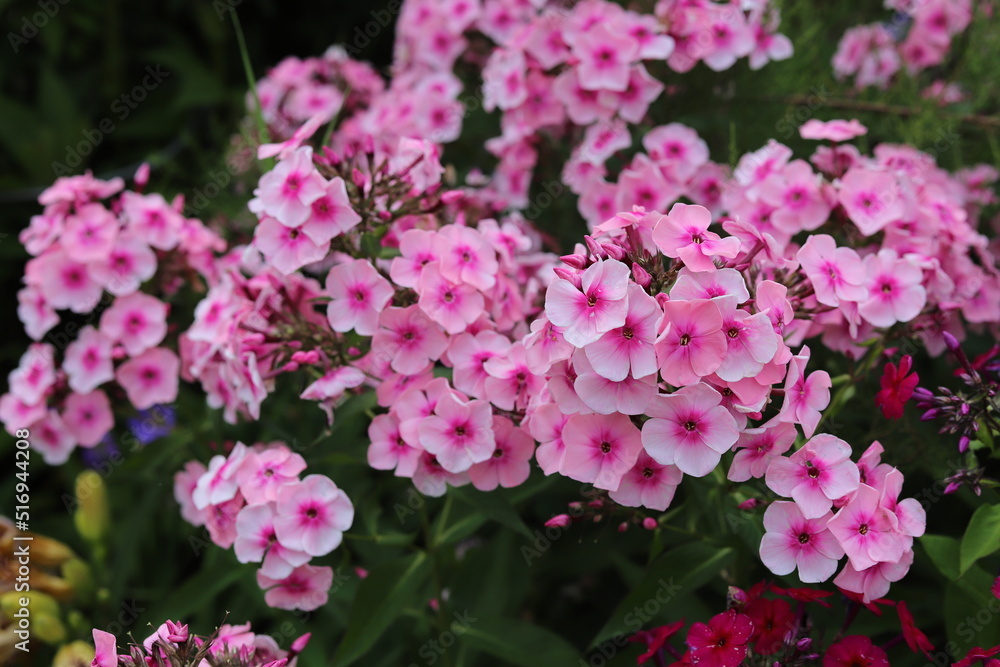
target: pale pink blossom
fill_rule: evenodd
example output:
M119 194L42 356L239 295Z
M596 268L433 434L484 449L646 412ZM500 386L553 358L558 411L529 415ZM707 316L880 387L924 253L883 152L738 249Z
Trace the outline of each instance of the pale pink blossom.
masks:
M854 492L860 483L860 475L856 464L850 460L851 450L850 445L840 439L828 434L819 434L812 438L801 448L788 457L783 456L772 459L767 469L765 477L767 486L779 496L793 498L806 518L817 518L827 513L835 501Z
M333 331L340 332L356 331L359 335L370 336L377 330L379 315L391 301L394 291L392 285L376 269L369 261L362 259L354 259L334 266L326 277L326 294L332 298L327 307L327 318Z
M817 583L825 581L833 575L844 552L840 545L827 528L828 522L832 515L830 511L819 517L806 519L795 502L777 501L770 505L764 515L763 521L766 532L761 540L760 549L761 560L775 575L784 576L797 569L799 578L803 583Z
M735 420L726 408L721 405L722 397L717 391L706 384L700 383L685 387L672 394L659 394L647 409L647 413L651 418L642 427L642 443L646 452L661 464L673 464L686 474L696 477L702 477L708 474L719 464L722 455L736 443L739 433Z

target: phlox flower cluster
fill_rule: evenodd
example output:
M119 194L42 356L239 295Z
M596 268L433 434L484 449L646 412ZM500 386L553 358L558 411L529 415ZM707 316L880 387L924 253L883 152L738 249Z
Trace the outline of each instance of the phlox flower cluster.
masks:
M373 97L384 91L385 82L369 64L350 58L342 47L332 46L321 57L305 58L288 57L269 70L267 76L256 84L256 100L248 93L247 105L255 109L258 102L271 139L288 140L297 129L310 120L314 122L327 121L342 113L350 114L367 107Z
M225 624L219 627L209 636L199 636L191 633L187 624L168 620L140 643L132 643L126 653L118 653L117 639L113 634L97 629L92 630L96 653L91 667L146 667L151 664L166 667L295 667L297 656L308 644L310 634L303 635L294 640L288 650L281 649L271 635L254 633L249 622L239 625Z
M944 62L951 48L952 40L966 30L973 18L972 0L889 0L885 5L897 12L890 22L869 24L851 28L842 36L833 59L833 68L838 79L853 77L855 86L860 89L871 86L886 89L897 73L904 67L911 76Z
M325 475L311 474L299 478L306 468L305 460L282 443L259 444L249 447L237 442L228 455L214 455L207 468L198 461L191 461L175 476L174 495L181 506L182 516L194 526L205 526L213 542L223 548L233 548L240 563L261 563L256 579L269 606L285 609L313 610L326 603L333 578L331 567L310 565L312 558L327 555L341 544L343 532L353 524L354 508L346 494Z
M906 146L883 144L876 147L873 156L863 156L850 144L835 143L865 131L861 125L848 130L841 120L804 126L803 137L833 140L834 146L820 146L808 161L793 159L791 150L775 141L741 159L721 200L727 213L750 224L768 240L768 251L796 262L793 272L809 285L788 283L790 294L803 298L802 306L812 314L809 324L794 325L787 331L797 338L821 335L825 346L856 358L864 351L858 344L871 338L875 330L906 325L905 332L917 336L933 355L945 350L943 332L964 337L963 319L974 327L1000 322L1000 290L995 256L986 237L975 228L982 204L994 198L983 191L983 183L995 180L995 170L951 175L938 167L930 156ZM811 234L802 245L793 242L803 231Z
M186 280L213 280L216 272L215 253L225 247L223 240L197 220L183 216L183 197L168 203L158 194L141 194L148 170L143 168L137 176L137 191L124 191L122 178L102 182L89 174L60 178L38 198L44 209L19 236L32 258L27 262L17 313L33 343L8 378L9 391L0 398L0 418L11 435L17 428L31 428L33 445L50 465L65 462L76 446L91 448L100 442L116 424L111 399L122 393L137 411L174 401L178 391L179 358L166 344L168 300ZM71 311L64 323L58 311Z

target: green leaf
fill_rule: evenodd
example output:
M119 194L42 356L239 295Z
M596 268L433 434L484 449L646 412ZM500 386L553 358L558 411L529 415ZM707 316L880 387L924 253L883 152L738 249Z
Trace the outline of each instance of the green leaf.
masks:
M945 536L926 534L918 539L933 563L944 576L953 581L959 579L959 553L960 545L957 539Z
M463 621L452 623L452 630L466 646L482 651L498 658L505 664L526 667L551 667L555 665L572 665L577 663L580 654L575 648L558 635L542 627L522 620L494 618L475 618L467 615Z
M430 573L430 561L424 552L384 562L374 567L358 588L351 611L347 630L333 660L338 667L345 667L355 662L371 649L380 636L405 607L409 605Z
M1000 505L982 505L974 513L962 540L960 552L960 574L964 574L977 560L1000 550Z
M526 537L531 538L532 533L520 518L516 511L502 495L497 491L486 493L476 490L472 490L465 488L458 487L448 490L451 494L455 495L458 499L476 509L488 518L497 522Z
M242 577L250 578L249 569L241 566L236 566L228 560L207 566L196 575L190 578L170 594L160 603L156 605L158 611L155 618L185 618L194 611L207 605L218 598L220 593Z
M958 581L948 583L945 590L944 616L949 640L957 645L957 650L952 652L956 655L962 655L974 646L988 646L993 644L1000 635L1000 617L995 612L997 601L989 591L994 578L978 566L973 565Z
M712 579L732 560L734 553L730 547L718 548L703 542L694 542L672 549L651 564L641 582L625 597L593 640L591 647L620 633L634 633L655 618L672 603L695 590Z

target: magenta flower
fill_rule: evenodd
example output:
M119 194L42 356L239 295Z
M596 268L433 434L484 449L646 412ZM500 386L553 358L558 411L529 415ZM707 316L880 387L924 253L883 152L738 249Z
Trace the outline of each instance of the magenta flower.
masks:
M462 333L484 313L485 302L482 294L471 285L463 283L456 284L444 277L437 264L428 264L423 270L417 287L419 308L431 319L443 327L451 335Z
M81 330L76 339L67 348L62 368L66 372L70 388L79 393L86 393L115 378L112 357L113 342L92 326L86 326Z
M694 271L684 266L679 272L676 280L670 290L670 300L681 301L701 300L730 295L735 296L737 304L741 304L747 301L750 297L743 275L734 269L726 268L713 271Z
M496 441L496 448L487 460L473 465L468 472L473 485L481 491L491 491L498 487L509 488L518 486L528 479L530 472L530 461L535 450L534 440L529 434L505 417L493 416L493 430Z
M351 207L344 180L339 177L334 177L326 186L324 194L311 203L311 214L301 229L316 245L321 247L330 242L332 238L350 231L361 221L361 217Z
M622 478L617 490L610 492L611 499L621 505L629 507L643 507L664 512L668 508L683 477L683 473L675 465L662 465L644 451L640 451L638 458L635 464Z
M302 456L293 452L285 445L276 445L260 451L249 450L240 463L236 473L236 479L239 489L248 503L252 505L276 500L279 488L286 484L298 481L298 475L306 469L306 463Z
M332 329L338 332L356 331L359 335L368 336L374 334L378 326L379 315L391 301L394 291L391 283L382 276L368 260L354 259L335 266L329 272L326 279L326 293L332 298L327 307L327 317Z
M495 250L490 245L480 232L469 227L454 225L448 225L439 229L434 238L440 249L440 269L443 276L452 283L464 283L472 286L481 291L490 290L495 284L499 266Z
M664 316L660 326L662 331L654 344L662 378L672 385L680 387L698 382L700 378L713 373L722 363L727 349L726 334L722 331L723 317L718 305L714 300L695 300L691 301L669 301L663 304Z
M571 48L573 53L579 61L578 66L580 84L587 90L596 90L625 91L628 86L630 65L632 61L637 60L638 48L635 40L614 30L606 23L600 23L588 30L572 34Z
M860 473L855 463L850 460L852 447L842 440L827 434L819 434L808 441L804 446L789 457L778 457L773 459L767 469L765 479L767 486L779 496L790 497L797 503L805 518L812 519L822 516L830 510L834 501L853 493L860 483Z
M839 559L844 556L844 550L827 528L827 524L832 515L830 512L814 519L806 519L796 503L785 501L776 501L767 508L763 521L766 532L761 541L760 554L763 563L775 574L782 576L789 574L797 568L800 580L805 583L816 583L828 580L836 570Z
M812 231L823 225L828 219L831 209L823 193L821 176L813 171L809 163L802 160L796 160L787 164L777 173L770 175L760 186L760 198L775 209L771 219L777 228L791 234L801 231Z
M799 129L800 136L804 139L817 140L827 140L833 142L843 142L867 134L867 128L856 119L846 120L833 120L824 122L817 119L809 119Z
M434 413L419 424L419 442L427 452L435 456L439 464L445 471L455 473L467 471L472 465L488 460L495 450L495 436L492 426L492 410L490 404L481 400L463 401L449 393L442 396L434 407Z
M118 297L110 307L102 313L100 323L100 332L114 342L122 345L130 356L136 356L147 350L160 344L166 336L168 305L156 298L140 292L136 292L127 296Z
M900 531L896 515L879 504L879 492L866 484L860 484L853 499L844 506L828 524L829 529L840 543L849 558L851 566L856 570L861 571L881 562L898 563L908 548L908 542Z
M642 448L639 430L627 416L621 414L601 415L571 415L561 433L565 449L560 473L583 483L592 483L595 487L612 491L617 490L623 477L634 465Z
M258 186L254 191L255 198L250 203L250 210L256 213L264 213L287 227L300 227L308 220L312 213L312 203L326 195L326 182L313 165L313 154L311 146L303 146L292 152L287 158L280 161L276 167L263 175Z
M65 399L61 415L66 428L79 445L86 447L94 447L114 427L114 418L109 399L103 391L96 390L86 394L72 393Z
M636 284L629 284L628 289L628 308L623 326L607 332L598 340L586 346L584 350L595 372L609 380L620 382L630 374L635 378L641 378L657 372L656 356L653 344L662 311L655 300Z
M785 397L777 417L780 421L800 424L806 438L812 437L821 417L821 410L829 406L832 382L827 371L816 371L805 377L805 368L809 360L810 350L804 345L799 355L793 356L789 363L784 387Z
M290 549L278 541L275 529L276 510L275 503L271 502L265 504L249 505L242 508L237 515L235 524L236 538L233 547L238 561L242 563L263 562L260 570L265 576L276 579L280 579L290 576L295 568L307 563L312 557L307 553Z
M923 284L923 272L920 266L907 259L899 258L893 249L882 249L875 255L870 255L864 259L868 278L868 297L859 302L858 313L873 325L880 327L888 327L898 322L909 322L921 313L927 301L927 294Z
M612 381L595 372L583 351L576 353L573 359L573 371L577 374L573 384L573 391L586 408L579 411L584 412L588 409L600 414L611 414L616 412L628 415L636 415L643 414L656 393L656 374L650 374L641 378L627 377L619 382ZM550 384L550 392L554 388Z
M702 477L710 473L720 462L722 454L729 450L738 439L739 431L734 418L722 404L722 395L705 383L685 387L672 394L656 396L646 413L652 417L642 427L642 443L646 452L662 465L674 464L684 473L697 477Z
M853 249L846 247L838 247L833 237L823 234L816 234L809 237L796 256L804 272L812 284L817 301L822 304L837 307L841 300L856 302L862 301L867 295L865 270L861 260Z
M660 218L653 230L653 240L659 250L668 257L678 258L693 271L712 271L716 268L712 258L716 256L732 259L740 252L740 241L733 237L721 238L717 233L707 231L712 221L710 211L702 206L679 203L673 205L669 213Z
M862 167L852 167L841 179L839 200L849 216L864 236L871 236L881 230L887 225L904 217L903 191L895 175L891 172Z
M794 425L772 420L759 427L742 430L735 446L737 450L727 476L730 481L745 482L752 478L763 478L770 462L790 449L798 434Z
M715 374L720 378L728 382L735 382L745 378L756 377L773 358L778 351L780 338L774 331L768 315L764 313L751 314L746 311L736 308L736 296L726 296L717 298L723 317L722 327L727 345L727 350Z
M448 340L443 330L424 315L416 305L405 308L390 307L382 311L379 320L380 328L375 332L372 342L372 353L388 359L392 370L405 375L414 375L421 372L432 361L439 359L447 348Z
M367 462L373 468L379 470L395 470L397 476L411 477L416 467L421 450L407 442L401 435L398 419L392 413L375 416L369 425L368 432L370 443L367 452Z
M278 488L274 528L279 541L286 548L307 553L312 556L323 556L337 548L342 541L342 532L350 528L354 517L354 508L347 496L333 481L324 475L315 474L304 477L300 482L290 483Z
M472 397L485 398L486 383L490 375L485 368L485 363L493 358L503 356L511 349L511 342L507 337L492 331L481 331L474 335L467 332L451 338L446 357L453 369L452 374L452 381L455 388Z
M147 243L130 232L123 232L118 236L114 245L107 256L99 261L88 263L88 269L93 279L115 296L124 296L137 291L142 283L152 278L157 268L156 256Z
M28 349L21 357L17 368L10 372L8 376L8 383L11 394L15 395L20 400L29 405L36 404L43 401L56 382L57 377L54 362L55 349L52 345L39 343L30 344ZM88 329L84 329L80 334L81 338Z
M311 611L323 606L328 600L328 593L333 581L333 570L329 567L306 565L298 566L288 577L278 580L272 579L259 570L257 574L258 585L265 590L265 602L271 607L281 609Z
M551 323L563 329L563 337L574 346L580 348L598 340L602 334L624 325L628 307L626 298L630 272L626 265L616 260L598 260L581 274L581 288L564 279L557 279L550 284L546 293L545 312Z
M156 404L172 403L177 398L180 364L177 355L169 349L158 347L148 350L122 364L116 371L116 379L125 391L131 403L138 409L147 409Z
M711 618L708 624L693 623L688 632L686 642L691 649L686 656L688 664L695 664L707 667L735 667L741 663L747 652L747 644L755 628L749 617L734 610L729 610Z
M914 553L911 549L904 552L898 561L880 562L860 571L854 568L849 560L838 575L834 578L833 583L843 590L852 592L863 596L863 602L866 604L884 597L889 591L891 583L901 580L905 576L913 562Z
M290 274L302 267L323 260L329 251L329 243L317 244L299 228L289 227L280 223L277 219L265 216L259 221L254 234L254 245L277 270L286 275Z

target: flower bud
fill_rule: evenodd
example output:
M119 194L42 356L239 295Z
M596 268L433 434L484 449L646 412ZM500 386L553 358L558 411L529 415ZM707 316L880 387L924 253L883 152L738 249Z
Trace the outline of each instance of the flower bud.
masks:
M623 533L627 531L628 527L628 523L627 521L623 521L618 525L617 530L618 532Z
M83 472L77 477L75 490L77 500L79 504L74 515L74 520L77 530L81 536L92 543L100 543L106 534L109 526L109 512L105 485L101 476L96 471L88 470Z
M311 633L305 633L293 641L290 648L290 654L297 654L303 652L311 637Z
M545 527L566 527L571 524L572 520L567 514L560 514L553 517L544 523Z
M588 264L587 260L583 255L577 254L568 254L570 255L565 255L560 258L563 263L575 269L582 270L586 268Z
M189 632L188 625L168 620L165 623L167 627L167 633L166 638L167 640L176 644L180 644L186 642L189 637Z
M644 288L648 288L651 283L652 279L651 275L641 266L637 263L632 262L632 277L637 284Z
M650 517L643 518L642 524L643 528L647 530L654 530L658 527L658 523L655 518Z

